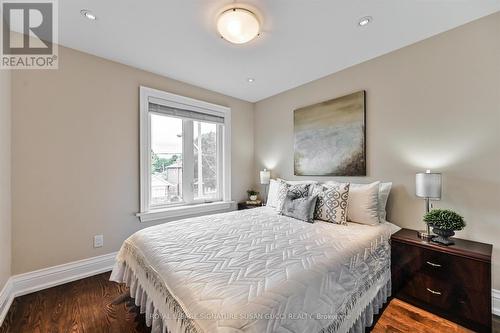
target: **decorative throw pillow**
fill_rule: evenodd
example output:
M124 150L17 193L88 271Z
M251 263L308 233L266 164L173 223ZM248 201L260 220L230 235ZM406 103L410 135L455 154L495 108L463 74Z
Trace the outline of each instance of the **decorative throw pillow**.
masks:
M347 214L349 190L349 183L327 186L319 185L315 186L313 194L318 196L316 204L316 208L314 214L314 219L316 219L334 223L346 225L347 223Z
M303 184L291 185L282 180L279 180L279 186L277 194L276 209L280 213L286 197L289 192L297 198L307 197L309 194L309 188L312 184Z
M317 196L296 197L295 193L290 192L286 195L280 214L287 216L304 221L312 224L314 220L313 217L317 200Z
M267 197L266 206L272 207L276 207L277 199L278 192L280 184L280 180L276 180L272 179L270 181L268 193Z
M284 180L280 179L271 179L270 181L266 204L266 206L273 207L279 212L283 203L285 197L289 189L302 196L310 195L310 190L312 187L313 182L296 182L292 181L289 183Z
M280 212L284 201L288 191L288 185L282 180L278 179L278 187L276 197L276 203L275 207L278 212Z
M319 183L317 181L307 180L284 180L287 184L292 185L310 184L309 189L309 194L307 195L312 195L312 191L313 191L315 185Z
M364 185L354 186L350 188L348 202L349 209L348 210L348 220L354 222L363 224L374 225L379 223L378 202L379 182L375 182L370 184Z

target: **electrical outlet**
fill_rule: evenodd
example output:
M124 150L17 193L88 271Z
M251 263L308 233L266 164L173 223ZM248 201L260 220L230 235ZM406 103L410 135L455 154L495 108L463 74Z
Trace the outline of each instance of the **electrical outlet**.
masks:
M94 238L94 248L97 248L102 247L104 242L103 235L95 235Z

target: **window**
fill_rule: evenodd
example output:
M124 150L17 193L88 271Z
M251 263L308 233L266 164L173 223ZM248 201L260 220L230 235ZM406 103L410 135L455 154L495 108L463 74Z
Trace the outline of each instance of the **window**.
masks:
M144 87L140 88L141 117L141 211L138 215L142 221L230 208L230 109L220 106L156 90Z

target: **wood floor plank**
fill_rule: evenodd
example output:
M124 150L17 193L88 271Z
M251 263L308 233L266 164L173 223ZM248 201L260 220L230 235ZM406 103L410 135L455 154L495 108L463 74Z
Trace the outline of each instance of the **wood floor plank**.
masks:
M0 333L117 333L150 333L150 329L145 326L145 319L130 297L125 297L121 303L113 304L114 300L128 291L124 285L108 281L110 272L102 274L23 296L15 299L0 329ZM470 331L456 324L422 310L397 299L392 299L373 328L372 333L470 333ZM494 318L493 333L500 333L500 319Z
M444 333L470 333L471 331L457 324L430 313L426 311L413 306L398 299L392 299L390 303L385 310L382 316L377 323L372 331L373 333L390 332L404 332L427 333L443 332Z

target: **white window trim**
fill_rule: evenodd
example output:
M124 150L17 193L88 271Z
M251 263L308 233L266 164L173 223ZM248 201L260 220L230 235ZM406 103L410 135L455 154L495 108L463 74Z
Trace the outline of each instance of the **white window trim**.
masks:
M231 109L226 107L178 95L142 86L140 86L140 212L135 215L143 222L164 219L216 211L221 210L234 209L234 202L231 201ZM150 164L150 143L149 101L173 107L216 115L222 115L224 118L224 125L222 155L222 171L221 175L222 193L222 201L210 203L196 204L169 207L161 209L149 210Z
M234 207L234 203L230 201L229 202L223 201L218 201L220 202L198 204L192 205L186 205L173 207L164 209L154 210L149 211L145 213L140 213L136 214L139 218L141 222L147 222L157 220L173 218L215 212L233 209Z

